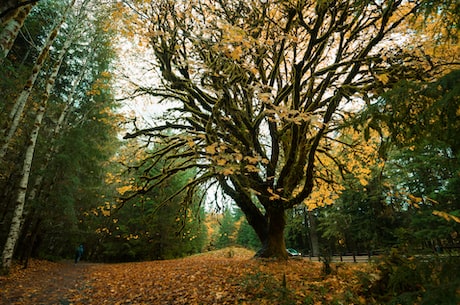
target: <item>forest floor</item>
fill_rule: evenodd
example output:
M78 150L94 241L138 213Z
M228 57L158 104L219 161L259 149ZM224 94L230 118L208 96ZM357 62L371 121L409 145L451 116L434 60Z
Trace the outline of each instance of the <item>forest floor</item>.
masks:
M45 261L32 260L26 270L14 265L9 276L0 277L0 304L22 305L29 304L58 305L71 304L251 304L365 304L369 301L361 296L362 287L360 278L365 274L369 275L372 271L370 265L362 263L336 263L332 265L332 273L326 276L322 271L323 264L303 258L291 259L287 262L251 259L254 253L240 248L228 248L223 250L210 252L181 259L133 263L105 264L95 264L83 262L76 264L70 261L56 263Z

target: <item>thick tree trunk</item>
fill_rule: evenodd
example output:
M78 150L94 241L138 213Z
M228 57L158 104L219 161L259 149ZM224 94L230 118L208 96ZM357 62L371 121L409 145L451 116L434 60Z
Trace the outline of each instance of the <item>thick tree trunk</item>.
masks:
M263 245L261 249L257 252L256 257L265 258L288 259L288 255L285 244L284 231L286 224L285 210L282 208L270 207L267 211L266 215L267 221L267 234L262 242Z
M238 180L234 179L232 182L233 186L229 185L225 179L220 180L220 184L226 194L233 198L238 206L244 214L249 224L254 230L262 244L262 248L256 253L256 257L267 258L288 259L288 254L285 246L284 231L286 224L285 209L282 202L271 202L264 215L261 211L252 201L250 195L245 192L244 188L240 187Z
M319 240L317 230L316 218L314 214L310 211L307 211L308 215L309 225L309 232L311 248L311 255L314 256L319 256Z
M28 241L26 245L24 246L26 247L23 259L23 267L25 270L28 266L28 263L35 245L35 244L40 227L40 225L42 220L40 217L35 223L35 224L27 241Z
M268 224L267 219L260 211L260 210L251 203L250 198L246 198L241 201L237 201L237 204L243 212L249 225L253 228L260 241L264 244L264 242L267 238L268 234ZM239 196L242 197L244 196Z

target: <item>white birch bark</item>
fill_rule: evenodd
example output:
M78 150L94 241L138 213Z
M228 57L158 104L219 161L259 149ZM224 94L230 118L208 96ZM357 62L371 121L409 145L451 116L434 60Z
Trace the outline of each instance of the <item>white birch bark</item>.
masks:
M72 0L71 4L67 6L62 16L62 17L53 29L48 36L42 49L37 59L30 75L21 93L16 100L10 113L8 118L11 120L11 124L3 132L4 136L2 145L0 148L0 161L5 156L12 138L17 130L25 106L37 78L49 53L50 48L54 42L62 25L65 21L68 10L75 4L75 0Z
M3 22L6 17L11 14L11 12L16 10L22 7L30 4L34 5L40 1L41 0L1 0L0 5L0 21L2 21Z
M40 163L40 168L37 173L44 173L51 159L57 152L56 145L56 141L59 136L65 120L74 107L74 96L77 90L78 86L82 81L85 75L89 63L92 58L92 50L88 49L87 55L78 75L72 82L72 86L63 109L58 119L51 138L50 145L45 155L43 162ZM27 202L30 202L36 198L38 192L43 180L43 174L38 174L35 179L33 186L31 189L27 198ZM74 41L79 37L75 36L70 39L66 40L66 43L63 48L67 50L70 47L71 43L70 41ZM80 21L78 19L74 25L74 29L80 25ZM81 11L83 11L86 1L81 6Z
M7 56L13 45L15 40L27 17L32 8L32 5L27 5L18 9L18 10L14 17L5 22L2 30L0 34L0 65Z
M17 0L2 0L0 4L0 14L2 15L2 19L4 18L3 16L9 14L7 11L15 8L19 6L21 1Z
M36 198L39 189L42 183L44 177L43 174L47 167L54 153L56 153L55 144L56 140L59 135L63 123L65 118L72 108L73 106L69 104L66 104L59 118L54 130L50 146L46 154L43 162L42 162L38 171L40 174L35 178L33 186L27 198L27 202L30 202Z
M17 198L15 204L15 208L9 231L2 255L2 267L4 271L8 272L10 268L14 250L18 241L23 223L25 218L24 207L25 209L26 196L32 164L34 154L38 136L48 101L53 88L65 55L67 51L72 43L72 39L68 39L65 43L47 81L44 93L38 110L36 116L33 128L28 142L21 174L21 179L19 184Z
M67 97L67 101L59 117L54 130L53 133L50 146L47 152L38 172L43 173L48 165L53 155L57 152L55 145L57 139L60 133L65 119L74 107L74 95L76 91L78 86L82 80L86 71L90 56L87 56L84 64L81 69L78 77L73 81L71 90ZM43 175L41 174L36 177L32 188L27 199L28 202L34 200L38 192L38 190L43 180Z
M26 194L33 158L38 135L40 129L46 106L48 98L43 100L38 110L33 129L30 136L24 159L24 161L21 173L21 179L19 185L17 198L15 204L15 208L10 227L10 230L2 254L2 267L5 271L9 271L15 247L17 243L24 218L24 211Z

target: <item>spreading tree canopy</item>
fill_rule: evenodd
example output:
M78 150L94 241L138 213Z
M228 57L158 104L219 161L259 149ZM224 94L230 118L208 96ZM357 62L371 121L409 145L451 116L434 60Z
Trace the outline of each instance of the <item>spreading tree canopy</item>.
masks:
M156 162L164 158L174 161L160 173L151 175L145 170L143 183L137 186L131 196L148 191L169 176L179 174L190 168L198 169L196 175L182 190L191 196L199 186L216 183L241 209L264 246L257 254L262 257L287 258L283 234L286 222L285 211L305 202L314 188L316 181L331 181L328 172L317 173L314 166L331 156L329 152L332 142L337 142L340 124L347 117L346 112L358 101L369 101L390 84L389 73L396 69L390 58L397 55L404 36L396 31L406 18L418 9L418 1L326 1L273 1L253 0L245 1L223 0L160 0L156 1L134 1L128 5L140 17L139 22L152 49L160 76L156 86L139 88L139 92L157 97L162 101L173 101L175 106L165 121L158 121L152 128L138 129L128 134L124 138L140 137L164 141L165 146L148 157ZM396 73L391 72L393 77L415 77L417 73L406 69Z

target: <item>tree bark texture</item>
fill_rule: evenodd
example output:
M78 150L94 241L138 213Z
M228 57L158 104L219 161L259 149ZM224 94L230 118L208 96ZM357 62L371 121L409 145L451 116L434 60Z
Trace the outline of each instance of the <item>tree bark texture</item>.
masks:
M24 211L27 188L29 180L36 143L41 124L45 110L45 105L41 105L35 121L34 127L29 140L29 144L26 151L18 192L13 218L10 226L10 230L6 240L2 256L2 268L8 272L11 266L12 259L17 242L20 234L21 228L24 218Z
M317 229L316 217L311 210L306 213L308 214L309 232L310 239L311 253L312 256L319 256L319 241Z
M262 242L262 248L256 253L256 257L265 258L274 258L284 260L288 258L288 254L286 249L284 235L284 231L286 224L286 219L285 212L284 208L270 207L267 211L266 215L267 223L267 234Z
M65 120L70 112L73 108L74 102L74 96L76 92L78 86L82 80L85 73L90 56L88 55L84 64L80 71L79 75L72 83L72 88L70 92L67 97L67 102L64 107L58 119L51 138L50 145L43 161L40 165L39 173L44 173L51 159L56 152L56 142L58 138ZM43 180L43 174L38 174L36 177L32 188L27 199L29 202L35 199L37 195L39 189ZM69 38L66 42L61 51L61 56L60 60L62 61L65 54L70 47L72 42Z
M20 9L25 6L32 4L32 5L36 4L39 0L26 0L22 1L18 0L3 0L0 4L0 20L2 24L6 21Z
M61 19L49 34L42 49L41 50L30 75L22 91L16 100L10 113L9 118L11 121L10 125L6 127L4 131L3 130L4 137L2 145L0 149L0 160L5 156L11 141L18 127L25 106L40 72L45 62L48 57L49 51L59 33L61 27L65 21L67 13L71 6L73 6L74 0L66 9L63 14Z
M64 57L68 47L70 47L71 41L68 40L61 51L59 59L56 62L48 79L41 103L37 112L34 125L28 142L29 144L26 150L17 197L15 209L9 232L2 255L2 268L8 272L10 268L12 259L14 254L14 250L18 241L25 216L24 212L26 200L26 196L33 159L38 136L42 123L48 101Z
M0 33L0 64L6 58L13 45L15 40L27 17L32 8L32 5L27 5L18 9L15 15L4 23L3 29Z

